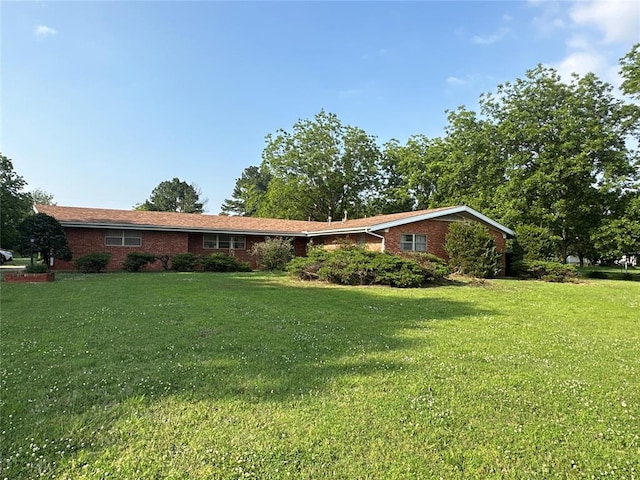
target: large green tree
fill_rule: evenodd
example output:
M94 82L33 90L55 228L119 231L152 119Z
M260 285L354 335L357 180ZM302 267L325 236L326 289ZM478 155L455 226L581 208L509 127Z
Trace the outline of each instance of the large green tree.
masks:
M255 216L259 210L261 205L265 200L266 193L271 179L271 174L256 165L245 168L240 178L237 179L231 198L225 200L221 208L221 213L226 215Z
M157 211L188 213L203 213L207 200L201 200L201 192L198 186L194 183L190 184L186 182L182 181L178 178L175 178L170 181L161 182L152 192L150 198L143 203L134 207L136 210Z
M30 212L32 206L31 197L24 189L27 184L25 180L19 175L15 171L11 160L0 153L0 246L7 248L15 248L15 239L18 225Z
M392 213L427 208L435 188L431 177L423 175L426 167L426 153L432 144L425 135L412 135L405 145L401 145L397 140L393 139L385 144L381 164L382 182L380 191L374 200L374 204L378 213Z
M623 78L621 89L625 94L639 98L640 98L640 43L636 43L632 48L625 56L620 59L620 63L621 69L620 73Z
M607 216L600 227L594 232L593 241L599 259L607 261L611 261L618 260L625 256L629 257L636 256L640 257L640 193L630 193L625 196L625 204L624 209L621 214Z
M285 218L324 221L329 217L340 220L346 213L352 218L364 216L371 211L371 198L378 189L381 154L374 138L359 128L343 125L335 114L320 111L312 120L300 120L293 127L292 131L279 130L276 134L267 136L267 143L262 156L262 168L271 176L264 203L259 207L258 215Z
M51 256L65 260L70 260L72 256L63 227L55 218L43 213L37 213L26 217L18 226L16 240L16 248L25 255L31 251L40 255L44 263L48 266Z
M573 247L585 241L600 222L603 214L621 193L634 173L632 166L633 159L625 143L630 131L624 122L625 114L624 103L614 97L611 86L601 81L594 75L574 76L570 83L563 82L555 70L540 66L527 72L526 78L499 86L496 94L484 95L481 100L481 113L493 121L496 126L501 158L505 167L505 181L496 191L496 199L502 209L502 219L513 225L528 223L548 228L558 240L557 251L559 258L564 260Z
M496 191L505 181L505 166L500 154L500 143L497 137L496 127L490 120L478 118L476 113L461 107L456 110L448 112L448 124L443 138L434 139L424 157L422 169L427 184L432 185L433 191L428 203L432 207L462 204L468 205L490 216L499 215L499 206L496 201Z
M54 195L43 190L38 188L37 188L29 192L30 197L31 195L32 203L35 205L56 205L56 202L54 200Z

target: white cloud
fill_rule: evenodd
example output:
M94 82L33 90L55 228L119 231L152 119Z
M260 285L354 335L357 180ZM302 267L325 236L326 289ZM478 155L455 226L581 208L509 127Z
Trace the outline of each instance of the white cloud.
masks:
M501 40L510 32L510 28L502 28L497 32L489 35L483 36L474 36L471 41L476 44L483 45L488 45L493 44Z
M53 36L57 34L57 30L54 29L45 25L39 25L35 27L34 28L34 34L39 37L44 37Z
M458 77L453 76L449 76L446 80L446 83L453 86L460 86L464 85L468 82L467 81Z
M632 0L589 0L576 2L570 10L570 17L576 25L591 25L603 32L605 43L634 43L640 41L640 3Z
M566 43L569 48L575 50L586 50L590 48L590 43L588 37L585 35L576 34L567 39Z
M579 52L574 52L570 54L564 59L557 63L552 65L565 80L565 81L570 79L572 73L576 73L582 76L591 72L601 72L607 69L607 59L600 54L594 52L583 51Z

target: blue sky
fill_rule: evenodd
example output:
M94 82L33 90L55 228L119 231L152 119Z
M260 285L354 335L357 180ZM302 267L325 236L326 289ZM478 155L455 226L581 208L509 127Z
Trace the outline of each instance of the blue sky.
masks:
M393 138L403 142L414 133L440 137L446 124L446 110L463 105L475 111L480 93L492 91L500 83L517 79L540 63L556 68L562 74L593 72L617 87L618 59L640 40L640 1L581 1L315 2L114 1L106 2L0 2L1 44L0 152L12 159L15 171L28 182L28 190L39 188L53 195L58 205L128 209L145 201L160 182L176 177L199 186L207 202L207 213L217 213L245 167L260 164L266 135L282 128L289 131L298 119L310 119L322 109L337 114L343 124L360 127L382 144Z

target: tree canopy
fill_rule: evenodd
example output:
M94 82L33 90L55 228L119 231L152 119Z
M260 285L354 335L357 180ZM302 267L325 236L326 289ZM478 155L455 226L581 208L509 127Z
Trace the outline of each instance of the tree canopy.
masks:
M38 188L28 192L32 199L32 203L35 205L56 205L56 202L54 200L54 195L43 190Z
M170 181L163 181L153 190L150 197L145 202L134 207L136 210L157 211L189 213L203 213L207 200L201 200L201 192L199 188L195 183L189 184L177 178L175 178Z
M281 129L274 135L269 134L262 158L261 168L270 178L265 197L258 209L258 215L295 219L325 221L332 216L336 220L346 214L356 218L369 214L372 200L379 188L379 169L381 154L374 137L368 135L360 128L343 125L336 115L322 110L311 120L299 120L290 132Z
M29 252L31 248L31 239L34 239L33 248L34 253L39 253L45 264L49 264L51 256L65 260L70 260L72 256L63 227L55 218L43 213L36 214L27 216L19 225L16 240L16 248L23 253Z
M24 189L27 184L23 178L14 171L12 160L1 154L0 155L0 246L13 249L18 226L22 219L30 213L32 205L31 197Z
M250 166L244 169L241 177L237 179L231 198L225 200L221 208L222 215L255 216L259 210L261 205L264 201L265 197L271 178L271 174L259 167L255 166Z

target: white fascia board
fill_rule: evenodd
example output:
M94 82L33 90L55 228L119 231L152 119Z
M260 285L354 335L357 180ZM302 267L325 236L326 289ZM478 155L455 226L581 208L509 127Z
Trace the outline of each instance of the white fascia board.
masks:
M338 234L363 233L365 233L372 229L368 227L350 227L352 228L332 229L317 231L306 231L302 232L305 236L309 237L313 237L329 235Z
M461 213L467 213L503 232L511 236L515 236L515 232L500 224L494 221L482 214L467 206L459 206L446 209L440 210L419 215L374 225L373 225L367 230L378 230L385 229L425 220L434 219L445 216Z
M288 236L303 237L306 235L302 232L263 231L245 230L215 229L205 228L193 228L132 224L113 224L109 223L99 224L91 224L80 222L59 222L64 227L105 229L139 230L144 231L161 231L172 232L195 233L228 234L242 235L273 236Z

